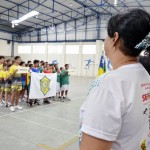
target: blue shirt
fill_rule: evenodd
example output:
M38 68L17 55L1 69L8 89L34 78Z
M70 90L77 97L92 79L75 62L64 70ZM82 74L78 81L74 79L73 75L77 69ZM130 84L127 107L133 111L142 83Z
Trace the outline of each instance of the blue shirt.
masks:
M40 73L40 69L38 68L31 68L31 72Z

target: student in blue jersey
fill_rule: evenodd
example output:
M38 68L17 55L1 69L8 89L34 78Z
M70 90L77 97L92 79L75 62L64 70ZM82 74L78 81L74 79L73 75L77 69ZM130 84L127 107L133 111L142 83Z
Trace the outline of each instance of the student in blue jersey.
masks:
M33 67L31 68L31 72L38 73L40 73L39 65L39 61L38 60L34 60L33 63Z
M65 64L65 69L61 71L61 96L63 100L70 100L68 101L72 100L68 98L69 83L69 77L70 75L68 70L69 68L69 64ZM65 97L64 95L65 93Z
M80 150L150 150L150 81L150 77L148 73L141 63L138 62L138 57L144 49L146 53L150 54L150 14L145 11L141 9L132 9L121 13L121 12L111 17L108 23L107 32L107 36L105 40L104 47L106 56L110 59L113 69L113 71L104 74L97 78L92 84L87 97L81 108L81 129L82 133Z
M33 62L33 66L30 71L31 75L33 73L40 73L39 64L39 60L34 60ZM40 104L37 99L32 100L34 101L30 100L29 101L30 106L32 106L33 103L39 105L40 105Z

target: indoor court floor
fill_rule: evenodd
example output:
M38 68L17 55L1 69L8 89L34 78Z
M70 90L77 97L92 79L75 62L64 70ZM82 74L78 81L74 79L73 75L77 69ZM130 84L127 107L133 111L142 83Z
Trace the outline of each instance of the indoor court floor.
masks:
M47 105L34 106L31 108L27 106L26 102L22 102L21 104L25 109L21 111L17 111L13 113L9 111L9 109L4 108L0 108L0 150L79 150L79 143L78 139L79 131L79 110L82 104L86 97L89 87L93 80L93 78L85 77L71 77L70 91L69 96L72 100L71 102L52 102L51 104Z

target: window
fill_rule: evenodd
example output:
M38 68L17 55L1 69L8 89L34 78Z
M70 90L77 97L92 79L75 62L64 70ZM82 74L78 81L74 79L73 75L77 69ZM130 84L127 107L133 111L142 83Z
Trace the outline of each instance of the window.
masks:
M31 46L18 46L18 54L31 54Z
M83 45L83 49L82 54L96 54L96 45Z
M48 53L51 54L62 54L63 52L63 46L61 45L50 45L52 46L48 46Z
M45 46L43 45L34 45L33 48L33 54L45 54Z
M66 48L66 54L79 54L79 45L67 45Z

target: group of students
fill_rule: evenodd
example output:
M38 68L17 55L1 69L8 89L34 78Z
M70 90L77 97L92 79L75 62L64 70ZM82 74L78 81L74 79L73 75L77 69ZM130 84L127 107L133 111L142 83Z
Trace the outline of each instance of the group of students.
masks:
M57 89L56 96L54 97L50 97L54 100L58 100L62 102L66 100L70 100L67 95L68 95L69 85L69 73L68 68L69 70L69 64L65 64L65 67L58 68L58 64L50 64L47 62L36 60L33 61L33 65L31 61L28 61L27 64L23 61L22 61L20 56L15 56L13 62L11 59L5 60L5 56L0 56L0 106L2 107L4 106L9 107L13 113L16 109L20 110L24 109L22 107L18 105L20 101L25 101L30 104L31 107L33 103L39 105L39 100L35 99L33 100L29 100L29 97L31 77L32 72L37 73L47 73L45 74L57 73ZM22 74L18 72L19 67L29 67L29 72L25 74ZM43 101L43 103L49 104L50 103L47 97Z

